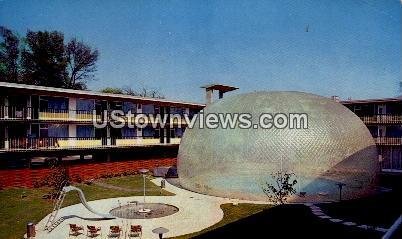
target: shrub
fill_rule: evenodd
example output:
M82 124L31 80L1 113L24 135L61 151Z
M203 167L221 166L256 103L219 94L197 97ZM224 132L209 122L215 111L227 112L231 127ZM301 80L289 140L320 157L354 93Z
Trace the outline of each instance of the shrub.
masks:
M297 184L297 180L292 178L296 175L294 173L278 172L271 175L272 178L275 183L273 184L267 182L264 184L266 184L264 188L263 186L263 191L267 196L269 201L272 202L277 205L286 203L288 197L296 193L296 191L293 187Z

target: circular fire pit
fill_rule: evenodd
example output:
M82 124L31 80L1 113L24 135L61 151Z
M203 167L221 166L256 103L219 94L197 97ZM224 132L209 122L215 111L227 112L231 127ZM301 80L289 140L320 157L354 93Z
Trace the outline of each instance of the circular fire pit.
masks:
M132 219L143 219L158 218L168 216L173 214L179 211L179 209L172 205L160 203L140 203L136 204L129 204L118 207L111 210L110 213L112 215L119 218Z

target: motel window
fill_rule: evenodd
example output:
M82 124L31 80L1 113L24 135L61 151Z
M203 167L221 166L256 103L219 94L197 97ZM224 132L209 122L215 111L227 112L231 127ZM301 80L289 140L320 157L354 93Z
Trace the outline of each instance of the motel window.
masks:
M197 114L199 114L197 113L201 110L195 109L191 109L190 107L189 112L189 117L191 120L193 116Z
M122 137L133 137L137 136L137 132L135 128L123 127L122 130Z
M94 137L95 135L95 131L93 126L89 125L77 125L76 130L77 131L76 133L77 137Z
M147 114L153 114L155 113L155 109L154 105L150 104L146 104L148 105L143 105L142 108L142 113Z
M182 128L176 128L175 127L174 132L175 137L180 138L181 138L184 132L184 129Z
M60 124L52 124L48 125L48 137L68 137L68 125Z
M124 109L122 107L122 102L114 101L113 101L109 103L110 105L110 110L120 110Z
M154 106L154 113L156 114L160 114L161 110L159 106Z
M92 112L95 108L95 105L94 100L88 99L77 99L77 103L76 108L77 111L88 111Z
M48 125L46 124L41 124L39 128L39 133L40 137L44 138L48 137Z
M395 137L399 138L402 137L402 126L394 125L396 126L387 126L386 133L386 137Z
M123 110L126 114L129 110L130 111L133 113L135 113L137 108L136 104L135 104L131 102L123 102Z
M154 138L159 138L161 133L161 129L155 129L154 132Z
M48 100L41 97L40 100L40 108L41 110L45 110L48 109Z
M362 109L360 105L355 105L354 108L353 112L354 111L356 113L359 111L363 110Z
M156 131L155 129L150 126L145 126L147 127L143 128L143 134L142 132L143 137L155 137Z
M181 115L183 116L185 112L185 109L183 108L175 107L171 107L170 112L172 114L176 114Z
M41 97L40 100L40 106L42 110L50 109L55 110L67 110L68 108L68 100L67 98L57 97Z

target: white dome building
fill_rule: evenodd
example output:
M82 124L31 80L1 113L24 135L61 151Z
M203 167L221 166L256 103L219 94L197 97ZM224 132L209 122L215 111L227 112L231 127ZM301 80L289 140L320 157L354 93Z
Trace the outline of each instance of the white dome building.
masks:
M261 186L266 182L272 183L272 174L280 171L294 174L298 182L295 187L297 192L303 192L304 197L296 196L292 197L290 201L324 201L337 200L339 196L339 189L337 184L344 183L342 198L349 199L362 196L371 191L376 182L376 176L379 168L375 143L367 128L357 116L344 106L330 99L316 95L298 92L256 92L227 97L207 106L203 112L204 116L213 113L249 113L253 116L252 124L258 124L260 115L264 113L276 114L281 113L288 115L292 113L307 113L307 129L298 129L287 127L281 129L273 127L269 129L257 128L242 129L238 125L233 129L223 128L221 124L217 129L199 128L199 117L193 128L186 130L180 145L178 159L178 172L181 185L190 190L205 194L233 198L253 200L267 200Z

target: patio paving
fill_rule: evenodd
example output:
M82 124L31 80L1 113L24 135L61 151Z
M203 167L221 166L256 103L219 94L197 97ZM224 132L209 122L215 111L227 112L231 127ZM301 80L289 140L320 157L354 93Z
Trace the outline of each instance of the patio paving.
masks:
M98 216L90 212L81 204L76 204L60 209L57 218L65 219L53 230L49 233L43 230L48 215L37 224L37 239L41 239L68 238L69 228L70 223L84 226L89 225L101 226L102 230L102 238L107 238L110 226L115 225L123 226L123 232L132 225L141 225L143 229L143 234L142 238L159 238L152 230L159 227L169 228L169 232L164 235L164 237L172 237L196 232L213 225L219 222L223 217L223 212L220 207L221 204L228 203L254 203L265 204L268 202L261 202L241 200L235 200L199 194L176 187L166 182L166 186L165 190L172 192L176 196L146 196L146 202L151 203L163 203L172 205L180 209L178 212L169 216L159 218L147 219L125 219L119 218L108 220L103 220ZM102 213L107 213L114 208L132 201L143 202L143 196L135 196L131 197L113 198L92 201L88 203L93 209ZM156 185L160 185L161 178L152 180ZM86 238L85 234L75 238Z

